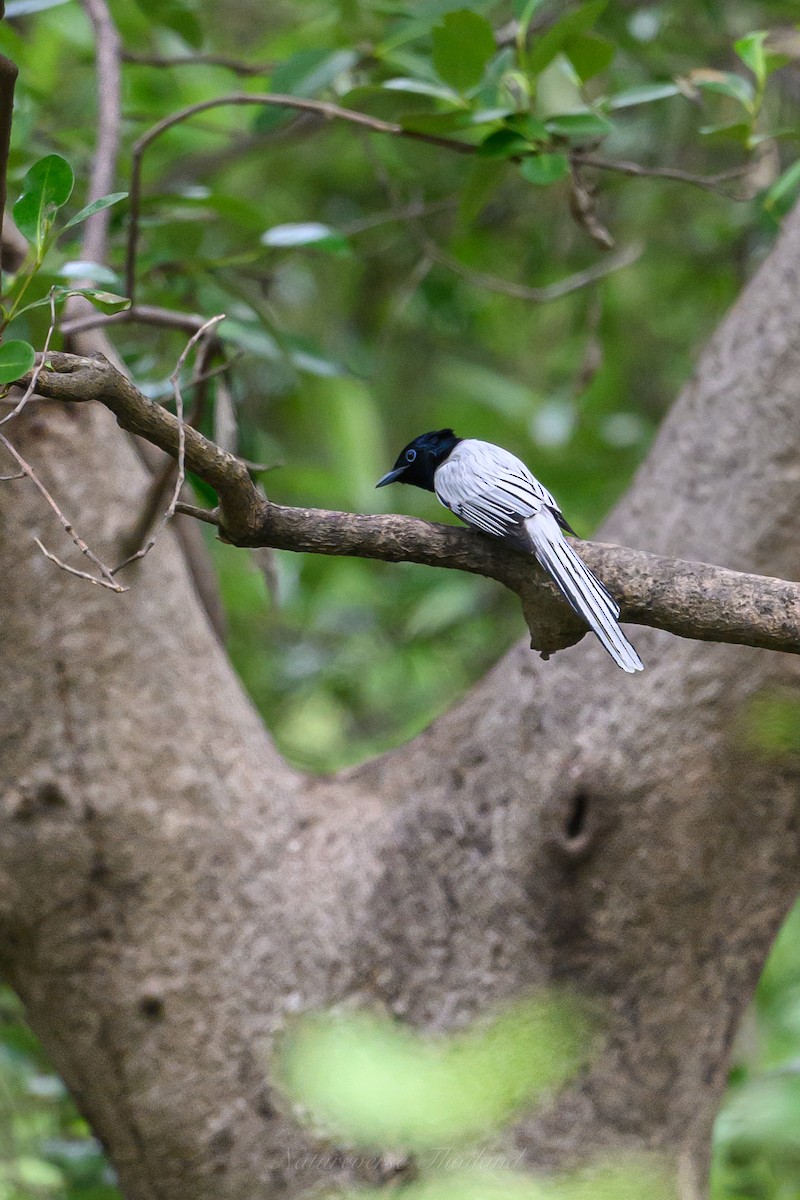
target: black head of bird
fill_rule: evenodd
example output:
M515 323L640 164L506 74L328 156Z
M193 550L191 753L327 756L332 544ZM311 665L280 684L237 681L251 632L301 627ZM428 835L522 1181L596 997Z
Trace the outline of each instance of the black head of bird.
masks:
M434 492L434 473L439 465L447 458L457 444L462 440L455 435L452 429L447 428L419 435L402 450L392 469L379 480L375 487L382 487L395 482L410 484Z

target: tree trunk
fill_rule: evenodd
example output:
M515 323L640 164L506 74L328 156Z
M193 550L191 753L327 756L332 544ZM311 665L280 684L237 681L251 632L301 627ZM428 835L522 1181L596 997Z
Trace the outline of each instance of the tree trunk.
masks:
M301 1159L311 1143L268 1085L267 1048L288 1014L342 1000L381 1003L417 1026L450 1028L484 1007L553 980L605 1001L609 1016L606 1046L594 1064L544 1112L521 1121L514 1135L531 1166L557 1167L587 1153L651 1146L677 1157L684 1195L702 1194L713 1115L725 1081L729 1047L775 931L796 895L798 759L760 746L752 734L751 705L760 695L798 695L798 659L765 651L685 641L649 630L636 633L644 675L624 676L589 638L545 664L520 644L457 707L407 747L331 780L303 778L280 761L202 615L171 536L127 580L132 589L120 597L60 572L32 545L32 533L56 550L61 530L27 481L6 483L3 541L4 617L2 636L3 794L0 809L0 966L26 1004L29 1019L108 1150L129 1200L286 1197L333 1173L332 1161ZM792 215L777 246L713 340L629 493L602 530L605 537L653 551L792 578L800 565L800 341L795 330L800 258L800 213ZM145 479L136 457L105 410L41 404L14 425L13 437L94 548L117 544L140 503Z

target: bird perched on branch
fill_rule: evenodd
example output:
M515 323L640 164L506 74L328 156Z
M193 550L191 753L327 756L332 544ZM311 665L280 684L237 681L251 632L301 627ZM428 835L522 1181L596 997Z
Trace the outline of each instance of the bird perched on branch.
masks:
M618 626L619 606L604 585L592 574L564 536L563 530L573 533L554 498L519 459L502 448L480 440L458 438L450 428L424 433L405 446L392 469L376 483L379 488L398 481L432 491L443 504L469 525L535 557L556 584L574 611L585 621L618 666L628 673L643 670L643 663Z

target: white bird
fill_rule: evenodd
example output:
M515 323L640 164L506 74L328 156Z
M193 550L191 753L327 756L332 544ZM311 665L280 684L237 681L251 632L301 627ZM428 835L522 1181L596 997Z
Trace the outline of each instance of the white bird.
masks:
M535 557L558 587L574 611L581 616L619 667L630 673L644 669L639 656L617 625L620 609L610 592L590 571L564 536L563 530L573 533L552 494L536 479L524 463L508 451L485 441L458 438L450 428L422 434L402 449L393 469L379 480L377 488L396 481L433 491L442 504L471 526Z

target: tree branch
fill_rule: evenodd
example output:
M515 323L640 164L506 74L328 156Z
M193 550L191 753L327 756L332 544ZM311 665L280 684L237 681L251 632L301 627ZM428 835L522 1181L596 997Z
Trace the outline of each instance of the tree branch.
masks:
M338 120L357 125L369 131L424 142L455 153L471 155L478 151L478 144L419 131L329 102L275 93L233 93L193 104L168 116L145 132L133 146L130 191L130 222L125 265L126 294L134 301L136 282L136 268L141 200L142 164L144 153L153 142L169 129L199 113L218 107L249 105L284 108L291 111L311 113L327 121ZM626 162L619 164L574 152L571 159L578 164L610 171L619 169L623 174L671 179L702 188L715 190L729 175L705 177L666 167L652 168Z
M182 441L186 467L216 489L221 504L217 514L182 506L178 509L219 525L222 538L236 545L269 547L300 552L362 557L392 562L407 561L465 571L494 578L518 594L532 635L532 647L548 653L575 642L587 631L532 559L473 531L394 515L377 516L285 507L270 503L252 479L245 463L186 425L183 438L174 415L142 394L106 360L53 353L40 371L36 390L50 399L77 402L95 400L112 410L120 426L178 458ZM600 543L581 542L580 554L619 599L623 620L699 640L736 643L800 654L800 584Z

